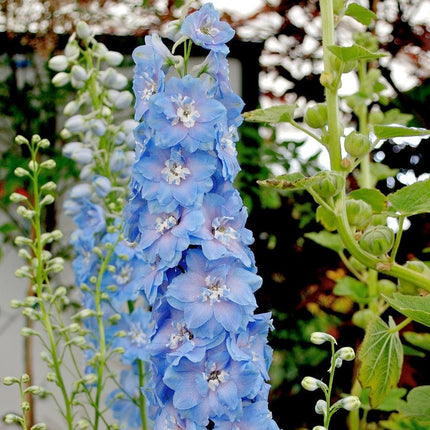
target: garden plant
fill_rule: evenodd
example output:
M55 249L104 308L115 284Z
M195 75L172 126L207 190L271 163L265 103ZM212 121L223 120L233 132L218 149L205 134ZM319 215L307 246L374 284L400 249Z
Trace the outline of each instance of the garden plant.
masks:
M406 221L430 211L430 179L425 177L391 194L382 194L377 184L394 173L371 155L387 139L430 136L427 129L406 126L411 117L388 107L387 85L377 66L384 54L371 30L378 16L360 4L341 0L320 0L324 68L320 78L326 101L303 106L283 104L245 112L243 100L234 92L229 81L228 44L235 33L209 2L196 11L184 6L180 17L168 25L169 46L156 32L146 36L143 44L133 50L134 74L131 93L128 79L117 70L124 57L98 41L87 24L79 21L62 54L49 59L55 87L71 86L74 96L64 107L63 156L76 162L80 180L68 190L63 211L73 219L75 228L68 240L73 250L74 288L57 285L55 275L63 270L66 260L54 252L64 233L57 229L45 231L43 222L46 208L56 200L55 161L46 154L51 143L38 135L15 137L30 159L14 171L26 183L26 192L14 192L10 197L29 233L14 240L25 263L15 274L30 281L29 297L10 303L35 323L22 329L22 336L39 338L44 350L41 356L47 367L47 387L31 385L31 375L3 378L4 384L19 387L22 414L7 414L4 422L17 424L26 430L47 429L46 423L28 423L29 395L52 398L64 421L57 426L66 429L219 430L275 430L279 428L270 411L270 368L273 352L267 341L273 328L271 312L258 312L255 292L265 286L252 250L253 234L246 226L248 212L235 183L240 170L237 148L243 121L264 125L286 123L317 143L329 155L330 167L311 176L295 172L259 181L261 187L270 187L283 193L300 190L310 193L317 206L316 217L322 228L306 237L338 254L349 274L336 282L334 294L352 299L355 311L350 322L364 331L357 353L348 345L338 347L334 335L317 331L309 339L321 349L329 345L330 360L326 374L303 376L302 389L322 392L322 398L308 408L322 417L314 430L333 429L332 414L348 412L347 428L424 429L430 422L430 386L398 387L404 360L404 342L429 351L430 301L430 267L424 260L396 261ZM336 369L355 359L357 366L349 395L336 391ZM341 20L353 20L359 27L348 45L338 43L336 29ZM347 96L339 96L345 76L357 75L358 91ZM206 57L193 66L190 60L194 44L207 51ZM367 426L372 409L386 412L385 419ZM134 102L134 119L125 115Z

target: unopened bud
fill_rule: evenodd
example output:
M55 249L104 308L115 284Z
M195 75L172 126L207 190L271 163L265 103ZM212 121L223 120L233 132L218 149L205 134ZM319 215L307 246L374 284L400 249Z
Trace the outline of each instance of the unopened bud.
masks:
M372 207L368 203L363 200L347 199L346 202L346 209L348 221L351 226L355 226L360 227L365 225L369 222L372 215Z
M342 399L338 401L340 405L340 407L344 408L346 410L350 411L358 409L360 407L361 403L358 397L356 396L349 396L347 397Z
M325 127L327 124L327 105L323 103L319 103L314 106L309 107L306 111L304 117L304 121L309 127L317 129Z
M389 227L380 225L378 226L372 226L365 231L359 242L362 249L376 256L379 256L387 253L392 247L394 243L394 233Z
M329 343L337 344L336 339L332 336L329 334L322 332L315 332L311 334L311 342L317 345L323 344L327 341L331 342Z
M318 414L325 415L327 412L327 405L326 401L320 399L320 400L317 401L315 407L315 412Z
M118 66L121 64L124 58L122 54L118 52L114 51L108 51L104 57L104 59L109 66L114 66L112 67Z
M76 27L76 33L79 38L85 40L89 38L91 34L90 28L89 28L88 24L82 21L79 21Z
M52 70L56 72L62 72L66 70L69 64L68 59L65 55L59 55L52 57L48 62L48 67Z
M62 87L66 85L70 82L70 76L68 73L64 72L58 72L52 79L52 84L57 87Z
M345 137L344 147L348 154L355 158L361 157L368 153L370 149L370 142L369 137L359 132L353 131Z
M355 359L355 353L352 347L341 347L337 352L337 353L342 360L351 361Z

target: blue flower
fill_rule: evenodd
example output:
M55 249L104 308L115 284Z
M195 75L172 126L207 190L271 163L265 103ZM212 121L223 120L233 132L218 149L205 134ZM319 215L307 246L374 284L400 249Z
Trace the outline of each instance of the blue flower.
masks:
M187 36L196 44L210 50L219 52L228 53L228 49L226 43L234 37L234 31L228 23L220 21L219 13L216 11L211 3L208 3L204 5L197 11L189 15L185 18L180 30L180 34Z
M230 126L225 131L224 127L220 129L217 135L216 144L215 148L222 165L222 174L224 179L233 182L237 174L240 170L240 166L237 159L237 152L235 144L239 139L236 127Z
M201 328L198 332L209 337L216 335L212 330L216 330L216 326L210 325L212 318L216 320L220 325L218 333L221 327L229 332L236 333L245 329L251 316L257 305L255 300L254 293L261 285L262 280L258 275L244 268L243 264L238 259L228 258L212 261L208 261L200 250L189 250L186 257L187 269L185 273L174 278L168 288L166 296L170 304L177 309L184 311L184 320L191 331Z
M200 243L204 254L208 259L213 260L229 256L238 258L248 267L252 267L254 260L253 255L248 246L253 242L252 232L244 227L247 219L247 211L243 204L239 194L235 190L224 195L213 193L207 194L203 200L202 211L206 220L200 235L201 239ZM225 187L229 189L230 185Z
M154 204L152 211L162 211L169 212L175 210L178 205L190 207L196 204L203 194L211 190L213 183L211 176L216 169L217 159L213 153L198 150L192 153L187 152L177 147L170 149L162 149L149 146L134 167L134 192L139 192L141 198L149 200L148 205Z
M149 346L154 330L154 324L151 313L141 307L134 310L131 314L123 313L120 321L116 327L119 330L123 330L127 334L123 337L116 338L114 342L114 347L120 346L124 348L124 353L121 357L122 361L127 364L131 364L137 359L144 361L148 361L150 352Z
M219 347L209 350L202 361L195 363L184 357L174 366L169 366L166 370L163 380L167 386L173 390L173 404L180 412L182 417L190 419L200 425L208 425L208 420L218 417L232 421L242 416L242 398L254 398L259 391L263 383L258 371L251 361L233 361L222 343Z
M204 221L201 211L193 208L187 209L181 207L169 212L153 213L141 206L138 221L138 228L139 232L134 239L137 243L139 248L142 249L148 261L153 264L159 258L167 267L173 267L177 265L182 256L182 252L188 248L191 242L190 237L198 232Z
M191 152L198 149L209 150L213 148L215 136L215 125L226 117L226 110L222 103L212 98L208 93L208 85L200 79L188 75L181 79L173 77L167 82L165 91L158 93L151 97L148 115L148 126L155 131L155 138L157 146L164 148L172 147L180 143L182 147Z

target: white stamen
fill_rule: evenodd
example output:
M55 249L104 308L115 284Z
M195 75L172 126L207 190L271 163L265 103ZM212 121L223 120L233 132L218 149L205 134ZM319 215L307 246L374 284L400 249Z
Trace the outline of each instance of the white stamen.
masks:
M175 226L177 225L177 220L173 215L169 215L164 218L158 217L156 219L156 228L155 228L157 233L163 234L166 232L165 231L169 230Z
M140 323L131 323L130 327L130 331L128 331L127 335L131 338L131 342L137 346L138 347L142 347L148 344L148 339L142 328Z
M174 183L175 185L179 185L182 180L186 179L186 176L191 174L191 171L187 168L170 159L165 161L165 167L161 171L164 179L170 184Z
M206 288L202 290L201 298L203 302L209 300L211 305L215 302L219 302L223 298L225 293L231 291L227 287L219 278L212 276L208 275L205 279Z
M190 97L179 95L176 97L171 96L170 100L174 103L178 105L176 112L177 116L172 119L172 125L177 125L181 121L184 126L188 128L194 127L196 120L200 117L200 113L195 107L195 101L190 98Z
M114 275L114 278L119 285L124 285L131 281L132 267L128 264L121 268L120 272Z

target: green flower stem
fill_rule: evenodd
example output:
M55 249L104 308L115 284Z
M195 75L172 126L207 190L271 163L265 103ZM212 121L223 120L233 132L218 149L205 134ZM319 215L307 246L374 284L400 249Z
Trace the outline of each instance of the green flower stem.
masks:
M395 240L390 256L391 261L394 262L395 260L400 243L402 234L403 233L403 229L405 217L404 215L403 215L399 217L399 222L398 231L396 235Z
M309 136L314 139L318 142L322 144L323 144L321 138L306 128L300 125L300 124L293 120L290 121L291 125L292 125L297 129L305 133Z
M409 281L429 292L430 292L430 279L418 272L412 270L393 262L381 260L361 249L354 237L348 222L346 211L345 207L337 206L336 217L338 230L345 247L356 259L369 268L373 269L385 274ZM341 203L345 198L344 194L340 201Z
M327 392L325 392L326 402L326 413L324 417L324 426L327 430L329 427L330 420L333 413L333 411L331 411L331 394L333 386L334 375L335 371L335 349L334 342L330 342L331 346L331 361L330 374L328 388Z
M120 240L120 235L115 243L111 246L102 262L98 275L95 287L95 307L98 330L99 338L99 359L97 373L97 379L94 413L94 424L93 429L96 430L99 428L99 422L101 417L100 408L101 395L104 387L104 374L107 358L107 354L105 330L103 318L104 313L102 309L102 297L101 286L103 277L106 271L111 257L116 247Z
M23 430L28 430L27 421L28 410L25 410L23 407L22 410L22 417L21 426ZM26 395L24 391L23 386L22 378L21 378L18 385L19 385L20 397L22 406L26 399Z
M142 425L142 430L147 430L148 428L146 416L146 400L143 392L139 389L139 404L138 404L140 412L140 416ZM143 387L145 380L145 370L144 363L139 358L137 361L138 369L139 387ZM129 313L131 314L134 309L134 303L131 301L128 302Z
M54 333L49 314L46 308L43 299L39 304L42 317L41 321L46 331L49 341L49 349L52 357L53 367L56 377L56 382L62 394L64 401L64 409L63 414L67 423L68 430L73 430L73 416L71 403L61 371L61 366L62 362L57 352L57 344ZM35 216L32 221L32 226L34 230L35 240L34 253L37 260L37 265L35 277L36 291L37 297L42 297L43 289L45 284L46 276L44 269L45 265L42 257L43 247L41 239L42 230L41 225L41 214L39 180L39 171L40 167L37 167L31 176L33 189L34 205ZM37 159L37 148L29 144L33 165L36 165Z
M337 88L325 83L325 94L327 107L328 123L328 138L327 145L330 156L331 169L335 171L341 171L341 154L339 130L339 106ZM335 41L334 28L334 23L333 0L321 0L320 5L322 21L322 40L324 60L324 74L329 80L334 78L334 71L330 63L330 53L327 47L334 45Z

